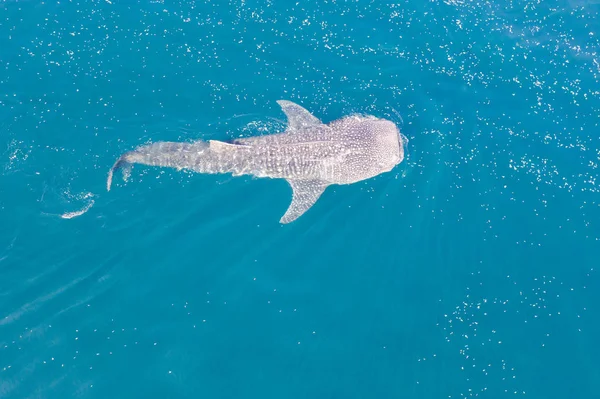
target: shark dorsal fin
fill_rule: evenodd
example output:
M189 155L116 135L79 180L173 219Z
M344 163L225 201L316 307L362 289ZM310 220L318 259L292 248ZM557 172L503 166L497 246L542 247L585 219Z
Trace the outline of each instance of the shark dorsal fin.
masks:
M284 100L278 100L277 102L281 107L283 111L286 115L288 120L288 129L296 130L302 128L321 125L322 123L319 119L314 116L307 110L301 106L290 101Z
M295 220L313 206L328 186L327 183L317 180L288 180L288 182L292 188L293 194L291 203L286 212L280 220L280 223L286 224Z
M209 148L216 153L221 153L229 151L234 151L235 149L240 147L241 145L224 142L215 140L208 140L209 144Z

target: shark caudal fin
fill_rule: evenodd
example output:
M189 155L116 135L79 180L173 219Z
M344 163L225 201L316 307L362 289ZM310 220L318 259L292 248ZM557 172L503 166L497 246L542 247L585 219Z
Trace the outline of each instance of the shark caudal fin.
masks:
M124 180L127 181L131 173L132 164L127 160L127 153L118 159L109 171L107 181L107 191L110 191L113 176L114 172L118 169L122 169L123 177Z

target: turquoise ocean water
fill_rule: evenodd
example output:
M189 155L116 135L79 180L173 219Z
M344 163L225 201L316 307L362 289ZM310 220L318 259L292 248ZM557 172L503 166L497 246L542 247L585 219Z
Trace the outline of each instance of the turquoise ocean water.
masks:
M284 1L227 0L197 1L4 1L0 2L0 393L2 398L529 398L600 398L600 299L597 267L600 253L599 165L600 151L600 6L594 1ZM226 139L279 132L286 121L275 100L296 101L327 122L355 112L394 120L408 139L405 161L391 172L355 185L330 187L312 209L290 226L277 223L292 197L285 181L188 173L136 166L128 183L118 179L109 193L105 188L108 169L121 154L141 144L161 140Z

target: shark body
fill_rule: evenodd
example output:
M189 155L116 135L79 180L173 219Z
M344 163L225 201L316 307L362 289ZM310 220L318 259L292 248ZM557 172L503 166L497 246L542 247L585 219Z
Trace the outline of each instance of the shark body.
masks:
M324 124L303 107L292 102L282 100L278 102L287 117L288 125L283 133L236 139L230 142L212 140L189 142L160 142L143 146L122 155L110 169L107 181L107 191L111 187L113 172L122 167L125 180L129 176L132 163L189 170L200 173L230 173L234 176L251 175L261 178L278 178L287 180L292 188L292 201L279 223L290 223L310 209L329 185L338 184L350 184L368 179L391 170L404 159L404 140L395 124L391 121L370 116L349 116Z

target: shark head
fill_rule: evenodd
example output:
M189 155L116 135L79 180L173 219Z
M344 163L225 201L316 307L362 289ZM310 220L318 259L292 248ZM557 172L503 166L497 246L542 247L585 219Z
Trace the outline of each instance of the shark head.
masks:
M397 126L391 121L383 119L378 119L374 126L380 147L381 155L380 164L387 172L403 161L404 157L404 152L405 138L401 133Z
M385 172L391 171L394 167L402 162L404 158L404 147L406 140L394 122L387 120L369 116L367 117L359 117L354 121L355 127L353 130L360 133L361 137L365 139L370 143L368 152L370 153L371 161L365 162L363 166L368 167L370 174L376 175Z

